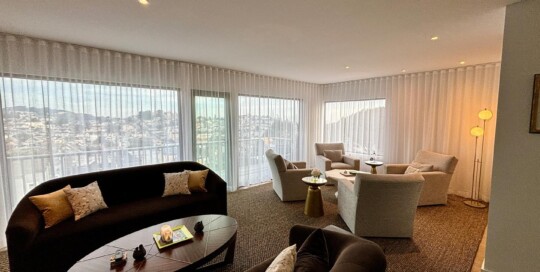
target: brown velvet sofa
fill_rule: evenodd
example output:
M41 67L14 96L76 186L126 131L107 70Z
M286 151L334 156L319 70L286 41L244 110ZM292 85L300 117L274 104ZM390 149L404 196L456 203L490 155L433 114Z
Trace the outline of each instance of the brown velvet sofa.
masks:
M352 271L359 272L385 272L387 263L382 249L376 243L353 235L337 227L330 225L322 230L326 239L329 256L330 271L339 272L348 272ZM294 225L291 229L289 235L289 245L296 244L297 251L301 247L304 242L312 232L318 228L302 225ZM264 272L270 265L275 257L267 260L249 269L245 272Z
M11 271L66 271L80 259L101 246L116 239L139 229L170 220L200 214L227 214L227 206L226 183L217 174L210 170L206 180L207 193L193 193L189 195L162 196L164 188L164 173L179 172L185 170L203 170L208 168L196 162L173 162L167 163L103 171L59 178L44 182L32 190L22 199L13 212L7 226L6 233L10 266ZM98 211L77 221L69 219L45 230L43 217L40 212L29 200L29 196L44 194L58 190L69 184L73 187L83 187L97 180L105 202L109 208Z

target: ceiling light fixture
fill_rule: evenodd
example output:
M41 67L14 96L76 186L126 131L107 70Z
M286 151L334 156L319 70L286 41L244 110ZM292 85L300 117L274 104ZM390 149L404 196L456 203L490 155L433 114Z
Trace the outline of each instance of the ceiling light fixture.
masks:
M146 6L150 4L149 3L148 0L138 0L139 3Z
M350 69L350 66L345 66L345 69Z
M434 41L439 39L439 37L438 36L434 36L430 38L432 39L430 40Z
M463 61L460 61L459 65L460 64L463 65L467 62Z
M401 72L404 73L406 72L406 69L402 69Z

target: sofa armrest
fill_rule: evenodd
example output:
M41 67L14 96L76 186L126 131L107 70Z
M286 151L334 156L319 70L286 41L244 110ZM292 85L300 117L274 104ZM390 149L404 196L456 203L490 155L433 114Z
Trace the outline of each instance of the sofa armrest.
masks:
M300 169L306 169L307 165L307 163L305 162L290 162L294 165Z
M332 160L331 162L331 160L321 155L317 155L316 160L316 167L323 172L326 171L332 170L331 167Z
M352 166L354 170L360 170L360 159L351 156L345 155L343 157L343 162Z
M221 177L211 170L206 180L205 186L208 192L217 195L218 199L218 203L212 203L215 205L216 213L226 215L228 214L227 207L227 184Z
M389 174L404 174L409 164L386 164L386 173Z
M24 252L29 252L29 248L32 246L33 242L43 227L44 225L41 213L30 201L26 195L19 203L9 219L6 229L6 235L10 265L13 271L19 267L25 267L21 264L29 260L26 258L21 258L21 256L25 256Z

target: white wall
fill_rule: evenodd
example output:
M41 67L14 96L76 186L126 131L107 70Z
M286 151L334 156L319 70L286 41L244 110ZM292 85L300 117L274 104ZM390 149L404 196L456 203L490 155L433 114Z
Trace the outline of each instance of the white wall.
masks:
M495 142L494 163L491 204L489 214L487 244L484 271L500 272L523 271L540 271L540 134L528 134L530 116L533 80L534 74L540 74L540 0L526 0L507 7L501 73L496 137Z

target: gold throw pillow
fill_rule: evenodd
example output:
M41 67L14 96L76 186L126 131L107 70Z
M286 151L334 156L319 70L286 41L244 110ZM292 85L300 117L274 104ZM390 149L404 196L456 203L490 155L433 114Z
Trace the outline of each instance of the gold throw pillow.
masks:
M189 178L188 183L189 187L189 191L194 192L207 192L207 190L205 187L205 181L207 177L209 171L207 168L206 170L194 171L189 171Z
M63 190L66 189L71 189L70 185L68 185L61 189L48 194L38 195L29 197L30 200L41 212L45 222L45 228L48 228L61 222L73 216L74 213L68 200L66 195Z

